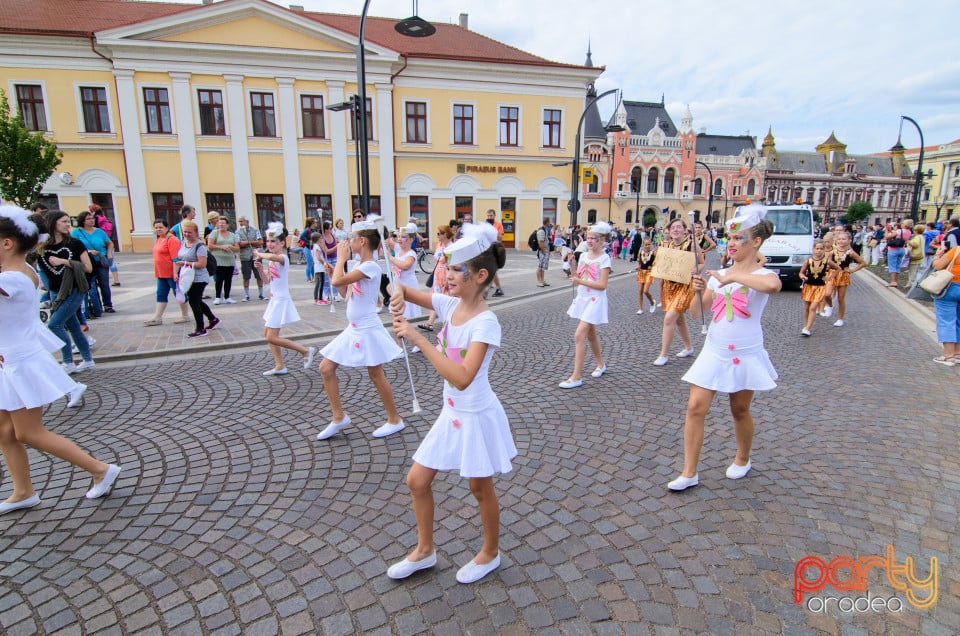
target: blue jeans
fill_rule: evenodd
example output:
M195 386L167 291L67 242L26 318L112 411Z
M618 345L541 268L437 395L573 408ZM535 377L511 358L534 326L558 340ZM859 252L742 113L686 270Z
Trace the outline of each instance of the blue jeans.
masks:
M312 280L315 274L315 270L312 255L307 248L303 248L303 252L306 256L306 279L308 282Z
M109 267L103 267L98 263L93 266L93 270L89 276L90 284L90 290L89 294L90 302L90 310L94 316L100 316L105 308L112 308L112 302L110 286L109 271Z
M74 289L67 298L50 317L46 326L61 340L66 344L61 348L62 362L67 363L73 362L71 335L84 361L91 361L92 357L88 341L81 330L80 323L77 317L77 311L83 301L83 294Z
M937 338L940 343L960 343L960 283L951 283L943 297L934 299L934 306L935 310Z

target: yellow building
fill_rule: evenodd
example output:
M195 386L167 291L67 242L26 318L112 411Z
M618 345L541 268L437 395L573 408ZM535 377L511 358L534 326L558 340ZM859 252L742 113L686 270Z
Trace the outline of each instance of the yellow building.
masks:
M922 169L923 175L919 206L919 220L926 222L944 220L960 214L960 138L947 143L925 147ZM919 148L905 150L905 157L913 171L918 170Z
M287 9L265 0L228 0L198 4L131 2L120 0L10 0L0 19L0 84L30 126L55 140L65 155L63 163L44 188L44 201L74 214L96 202L113 214L121 249L149 250L154 217L177 221L183 202L236 219L245 215L262 227L270 220L282 220L289 229L303 228L305 217L348 218L357 198L356 142L350 113L329 110L356 92L356 49L359 17ZM521 249L528 234L570 198L567 170L550 165L571 158L586 87L604 70L548 61L470 31L463 15L459 25L439 24L433 37L412 39L397 34L392 19L366 19L366 80L372 208L385 216L389 225L415 220L427 235L453 217L502 210L508 240Z

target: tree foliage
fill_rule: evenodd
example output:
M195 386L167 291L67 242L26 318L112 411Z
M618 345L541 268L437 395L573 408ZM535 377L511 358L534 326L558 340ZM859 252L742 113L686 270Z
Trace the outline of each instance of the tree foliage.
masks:
M849 206L844 216L848 223L858 223L869 217L875 211L873 205L867 201L856 201Z
M656 213L650 210L646 210L643 215L643 227L655 227L657 224L657 217Z
M29 130L24 124L20 112L12 114L6 93L0 88L0 196L26 209L39 195L45 183L62 161L62 154L57 148L56 143L45 137L43 133Z

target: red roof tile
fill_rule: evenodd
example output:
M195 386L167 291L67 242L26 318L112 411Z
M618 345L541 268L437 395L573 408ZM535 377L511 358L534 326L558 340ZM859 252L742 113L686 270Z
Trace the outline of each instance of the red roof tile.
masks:
M187 11L204 9L204 5L167 2L142 2L134 0L3 0L4 11L0 15L0 33L13 33L89 37L96 32ZM437 32L432 36L425 38L410 38L401 35L394 30L395 19L368 16L366 23L366 40L396 51L405 56L425 58L452 59L577 68L584 67L550 61L453 24L436 24ZM312 12L296 10L291 12L341 31L356 35L359 29L359 16ZM219 5L231 0L222 0Z

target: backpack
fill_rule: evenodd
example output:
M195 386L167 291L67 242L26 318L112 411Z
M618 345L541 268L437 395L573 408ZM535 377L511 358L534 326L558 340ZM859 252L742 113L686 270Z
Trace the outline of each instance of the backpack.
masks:
M539 242L537 237L538 231L539 233L539 228L533 231L533 233L529 236L528 241L528 245L532 251L539 251Z

